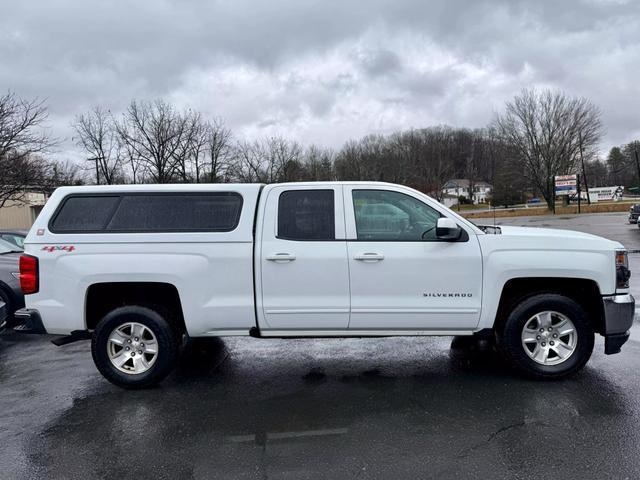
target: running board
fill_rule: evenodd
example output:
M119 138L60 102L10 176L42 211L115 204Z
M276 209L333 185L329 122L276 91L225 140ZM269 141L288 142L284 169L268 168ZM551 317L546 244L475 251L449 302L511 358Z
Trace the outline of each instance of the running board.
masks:
M82 340L86 340L91 339L91 332L87 330L78 330L70 332L70 335L58 337L50 341L57 346L62 346Z
M331 337L335 338L364 337L385 337L408 336L462 336L473 335L478 331L470 330L368 330L364 329L356 330L273 330L258 329L254 327L249 331L251 337L258 338L316 338Z

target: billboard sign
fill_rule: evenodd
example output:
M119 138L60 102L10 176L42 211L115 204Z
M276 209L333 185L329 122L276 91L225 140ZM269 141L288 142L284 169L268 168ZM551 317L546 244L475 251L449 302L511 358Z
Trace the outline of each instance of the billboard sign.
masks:
M589 194L592 201L618 201L622 199L624 188L623 186L611 186L609 187L593 187L589 188Z
M573 195L577 193L577 175L575 174L569 175L555 176L555 196L564 195Z

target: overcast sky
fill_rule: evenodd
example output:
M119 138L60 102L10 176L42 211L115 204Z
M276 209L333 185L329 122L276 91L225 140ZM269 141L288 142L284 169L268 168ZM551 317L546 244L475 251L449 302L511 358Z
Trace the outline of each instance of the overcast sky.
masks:
M191 107L212 116L222 116L237 136L251 138L274 133L338 148L346 140L370 133L441 124L471 127L484 127L507 100L524 87L551 87L589 98L602 109L606 133L601 151L640 136L640 2L633 0L534 1L414 0L308 1L302 0L236 1L8 0L3 2L0 18L0 90L11 90L22 96L46 98L50 109L49 124L55 135L64 138L58 156L74 158L82 157L73 145L71 125L74 116L98 104L120 112L131 99L165 98L181 107Z

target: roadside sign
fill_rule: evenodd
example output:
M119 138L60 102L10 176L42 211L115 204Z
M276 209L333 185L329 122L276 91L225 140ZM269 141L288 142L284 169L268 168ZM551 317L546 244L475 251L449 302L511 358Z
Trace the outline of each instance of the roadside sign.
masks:
M577 193L577 175L575 174L569 175L555 176L555 195L572 195Z
M618 201L622 199L624 188L623 186L611 186L609 187L591 187L589 190L590 196L595 194L596 198L595 201Z

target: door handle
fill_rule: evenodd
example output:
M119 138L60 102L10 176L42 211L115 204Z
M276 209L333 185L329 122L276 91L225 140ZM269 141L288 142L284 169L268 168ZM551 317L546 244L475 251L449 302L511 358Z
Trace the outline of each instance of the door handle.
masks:
M266 257L266 260L276 262L290 262L295 260L296 256L292 254L286 253L275 253L277 254L270 255Z
M360 261L380 261L384 259L384 255L379 253L370 252L366 252L355 256L354 259Z

